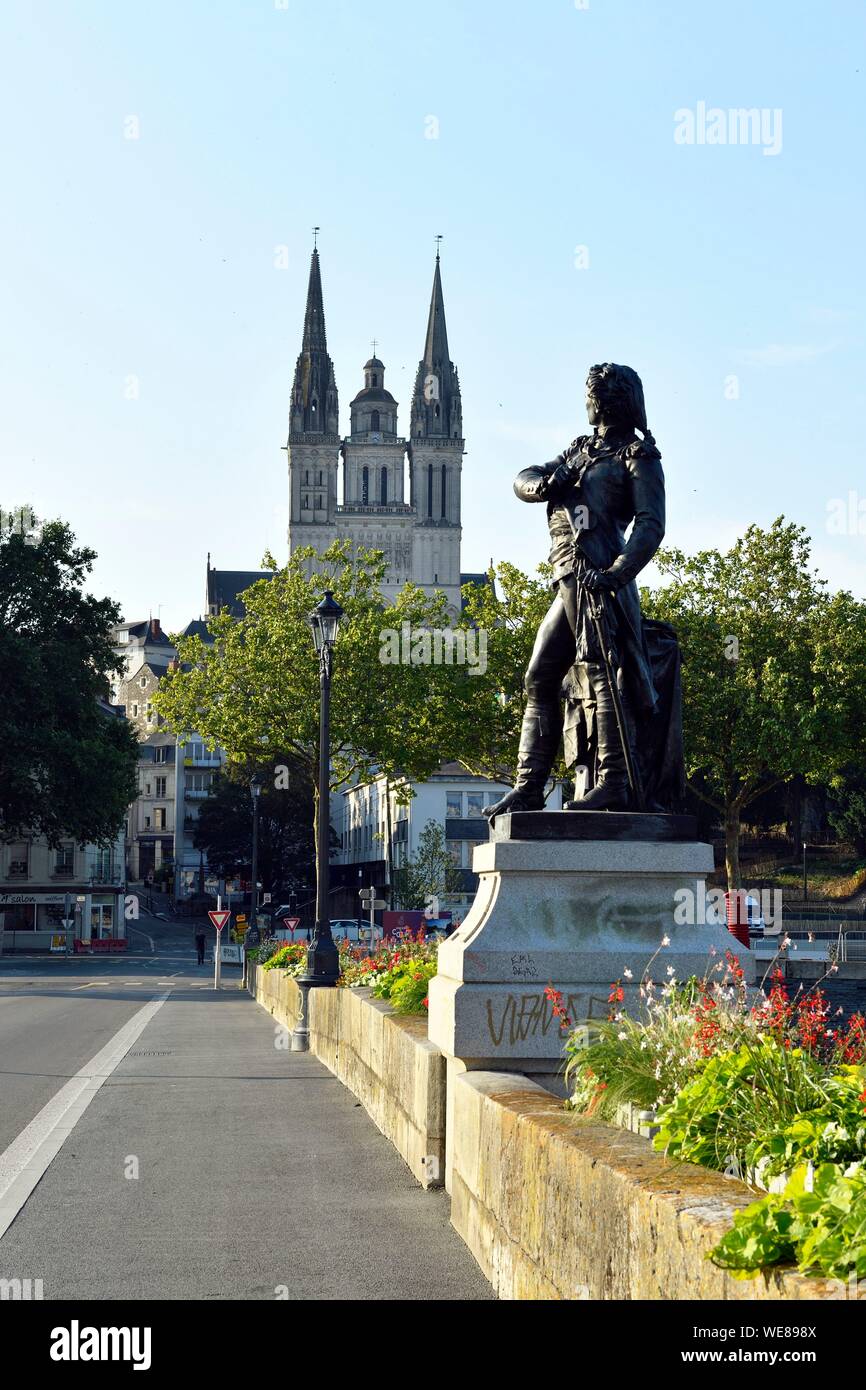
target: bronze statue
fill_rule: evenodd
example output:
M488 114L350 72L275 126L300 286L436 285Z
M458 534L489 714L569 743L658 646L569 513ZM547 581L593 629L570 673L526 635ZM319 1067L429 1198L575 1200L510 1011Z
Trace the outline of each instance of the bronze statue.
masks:
M525 502L546 502L555 597L538 633L525 680L527 698L518 753L518 774L514 788L484 813L491 819L504 812L539 810L544 807L544 791L564 730L566 764L584 763L592 772L593 787L566 807L572 810L670 810L681 796L683 780L678 646L671 627L642 618L636 578L658 549L665 532L665 487L659 452L648 429L641 380L631 368L607 362L590 369L586 387L587 414L594 434L579 437L552 462L523 470L513 484L517 496Z

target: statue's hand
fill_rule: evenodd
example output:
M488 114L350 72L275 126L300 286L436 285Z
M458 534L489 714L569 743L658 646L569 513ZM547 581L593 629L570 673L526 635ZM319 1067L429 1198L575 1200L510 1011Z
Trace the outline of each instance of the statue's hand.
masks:
M607 571L594 569L587 566L583 582L586 588L592 592L606 592L615 593L619 590L616 578Z
M573 483L573 465L567 461L558 466L554 472L547 479L547 497L556 500L562 496Z

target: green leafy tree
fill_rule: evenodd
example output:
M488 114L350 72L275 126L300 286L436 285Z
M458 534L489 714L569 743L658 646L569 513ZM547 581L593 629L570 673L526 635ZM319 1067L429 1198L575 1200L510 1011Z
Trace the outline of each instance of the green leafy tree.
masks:
M830 790L830 799L828 807L828 820L839 839L851 843L859 856L866 856L866 768L849 765L843 768L839 776L833 779Z
M136 792L137 742L132 728L105 708L111 674L122 667L112 648L109 629L122 618L118 606L107 598L97 599L83 592L96 552L76 545L70 527L56 520L35 531L0 535L0 668L3 672L3 696L0 709L0 836L7 840L25 833L44 835L52 846L64 837L104 846L113 843Z
M305 894L310 891L314 880L315 853L312 818L312 790L306 777L292 772L291 763L285 762L278 765L289 770L289 779L276 775L274 765L233 767L224 775L215 778L207 798L200 805L194 833L194 845L205 852L210 869L221 877L232 877L251 866L252 823L253 813L249 784L250 776L257 770L263 778L258 811L258 876L266 891Z
M421 833L415 855L410 860L394 869L393 890L396 905L404 910L424 910L432 898L459 892L462 885L461 871L450 854L442 825L433 819L427 821Z
M810 543L805 529L778 518L767 531L752 525L729 551L707 550L688 557L678 549L663 549L655 561L668 583L657 591L642 591L644 612L674 625L683 650L684 733L687 773L691 789L718 812L725 823L727 884L731 890L741 886L739 857L740 825L743 811L759 794L801 772L809 782L828 781L863 747L866 694L866 606L844 591L831 595L810 564Z
M319 671L307 617L329 588L345 612L334 656L331 702L331 791L381 775L422 781L431 775L454 742L460 712L449 698L449 667L393 662L394 642L382 634L401 634L403 626L434 628L449 625L444 595L431 597L408 583L391 605L380 594L386 566L381 554L337 541L319 557L311 547L296 551L272 579L259 581L244 593L245 615L236 619L226 611L208 621L212 646L193 638L176 638L181 668L165 675L156 698L157 709L176 732L195 728L205 740L226 750L230 764L255 765L284 751L316 798L319 719ZM306 566L313 560L316 572L310 578ZM264 563L275 569L275 561L268 554Z
M450 673L449 697L457 717L455 721L456 741L452 755L474 774L513 784L525 701L524 678L539 626L552 601L548 566L539 566L538 577L529 577L510 563L501 563L490 572L488 585L464 585L464 606L460 626L476 629L486 642L486 670L473 674L470 667L454 667ZM559 765L559 774L564 775L564 765Z

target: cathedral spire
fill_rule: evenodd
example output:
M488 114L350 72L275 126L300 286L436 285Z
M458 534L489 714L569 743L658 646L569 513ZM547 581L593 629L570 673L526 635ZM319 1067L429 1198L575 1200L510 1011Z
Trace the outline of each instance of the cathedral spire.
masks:
M412 403L411 437L441 437L456 438L462 436L462 415L458 375L449 353L438 245L438 238L433 282L423 356L419 364Z
M437 365L449 362L449 354L440 268L440 257L437 249L433 286L429 311L423 361L431 370L435 370Z
M311 259L303 335L303 352L310 352L316 349L327 353L327 346L320 266L318 250L314 248Z
M301 352L297 360L292 391L290 435L338 435L338 400L332 361L328 355L319 253L314 245L311 258Z

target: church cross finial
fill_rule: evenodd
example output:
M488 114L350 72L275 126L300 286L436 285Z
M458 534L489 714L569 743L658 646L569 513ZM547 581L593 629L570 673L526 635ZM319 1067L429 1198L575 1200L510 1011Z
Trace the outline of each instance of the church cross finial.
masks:
M374 357L376 356L377 340L374 338L372 341L372 348Z
M317 225L313 229L314 243L314 250L318 249L317 248L317 236L320 229Z
M443 238L441 234L440 234L435 237L436 245L436 260L439 261L440 257L440 245Z

